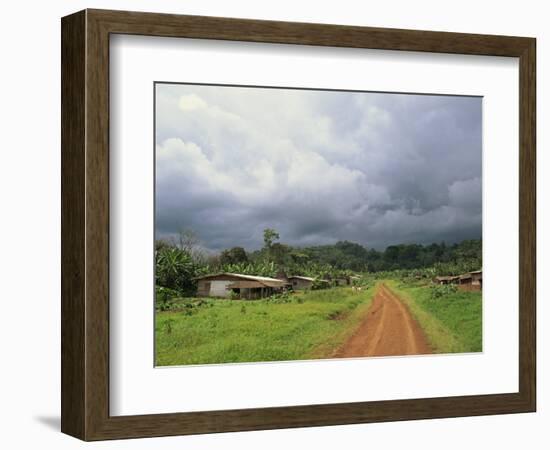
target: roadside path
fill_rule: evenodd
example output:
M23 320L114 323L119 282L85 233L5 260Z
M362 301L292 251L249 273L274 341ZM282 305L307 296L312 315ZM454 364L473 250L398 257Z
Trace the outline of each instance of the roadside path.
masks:
M432 352L424 333L420 326L411 315L407 308L395 293L382 283L378 287L372 304L358 329L335 353L332 357L351 357L407 355L428 354Z

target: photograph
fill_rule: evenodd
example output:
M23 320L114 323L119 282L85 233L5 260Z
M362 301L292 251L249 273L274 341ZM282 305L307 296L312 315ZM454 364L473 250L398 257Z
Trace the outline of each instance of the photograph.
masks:
M482 352L482 96L316 89L312 88L192 84L173 81L154 82L155 226L154 230L155 316L155 367L170 366L427 355L447 355Z

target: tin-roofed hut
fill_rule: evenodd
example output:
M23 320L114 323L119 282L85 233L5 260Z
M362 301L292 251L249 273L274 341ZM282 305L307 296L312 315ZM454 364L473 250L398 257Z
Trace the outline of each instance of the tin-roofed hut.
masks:
M197 282L197 296L202 297L207 297L230 298L235 295L242 299L257 299L271 296L275 293L281 292L290 285L287 281L274 278L232 273L217 273L196 278Z

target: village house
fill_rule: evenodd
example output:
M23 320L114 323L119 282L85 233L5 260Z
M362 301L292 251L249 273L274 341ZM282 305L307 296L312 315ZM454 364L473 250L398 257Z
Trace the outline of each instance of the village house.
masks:
M219 273L197 277L197 296L202 297L209 297L230 298L235 295L242 299L255 299L267 297L282 291L290 286L288 282L284 280L273 278L231 273Z
M480 271L476 271L470 272L472 276L472 285L475 286L479 286L480 291L482 288L482 270L478 270Z
M459 287L461 290L470 291L482 290L482 271L481 270L475 271L470 272L460 275L459 283Z
M434 279L435 283L440 285L453 284L457 284L460 290L471 291L482 290L482 270L477 270L479 271L474 271L455 276L439 276Z
M292 285L292 289L295 290L311 289L312 286L314 281L314 278L302 276L292 276L288 277L288 282Z
M334 286L345 286L350 284L350 280L349 277L337 277L332 280L334 284Z
M452 284L458 284L460 277L461 276L437 276L435 279L436 283L441 285Z
M462 290L469 290L472 285L472 277L470 273L466 273L459 276L459 285Z

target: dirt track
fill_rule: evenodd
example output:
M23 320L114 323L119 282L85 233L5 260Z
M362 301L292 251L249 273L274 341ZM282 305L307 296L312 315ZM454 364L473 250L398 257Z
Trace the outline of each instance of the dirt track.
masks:
M350 357L383 356L428 354L432 351L420 326L413 318L407 308L396 295L382 283L378 288L372 304L357 331L335 352L334 357Z

